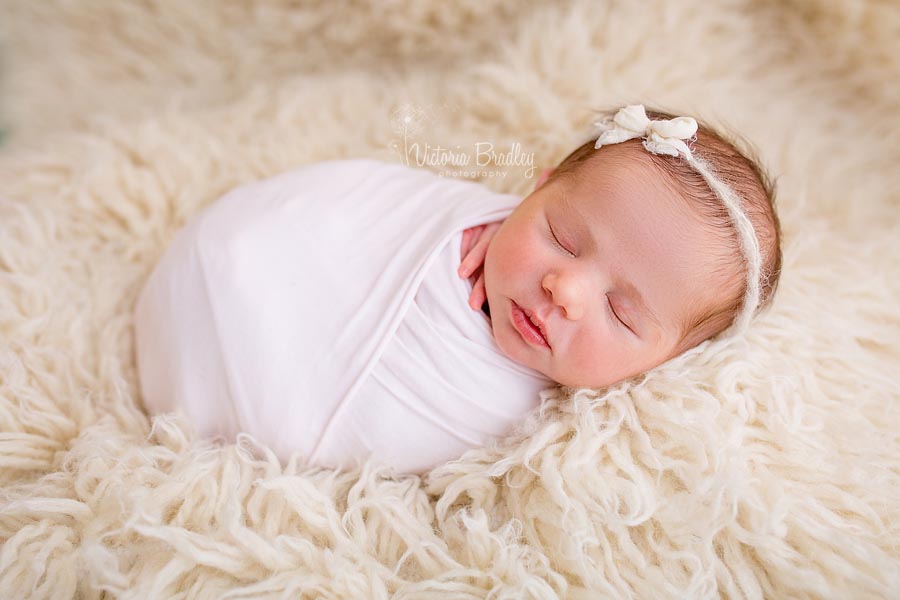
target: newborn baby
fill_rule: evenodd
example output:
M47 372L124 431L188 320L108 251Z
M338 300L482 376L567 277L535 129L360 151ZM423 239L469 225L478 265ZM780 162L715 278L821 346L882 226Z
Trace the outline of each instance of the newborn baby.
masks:
M203 211L178 233L142 291L135 312L137 358L144 404L151 413L183 412L200 434L232 440L242 431L271 447L283 461L296 451L310 464L350 468L374 453L400 471L422 472L504 434L540 403L539 391L558 383L574 387L604 387L641 373L723 331L740 332L771 298L781 269L780 234L770 187L757 166L721 137L692 121L630 106L596 123L600 134L539 178L534 192L525 199L399 165L363 160L325 162L237 188Z
M741 240L724 205L701 175L682 159L648 152L638 138L597 149L593 140L578 148L556 168L543 171L534 190L505 221L468 229L464 235L465 257L458 273L463 277L474 274L475 286L468 304L479 309L486 298L491 311L493 336L505 355L569 387L603 388L653 368L729 327L737 318L748 294L747 268L741 254ZM700 127L693 145L736 194L752 224L761 255L759 308L770 304L781 270L780 230L771 187L757 165L709 129ZM661 113L650 113L656 119L672 118ZM636 110L640 123L644 110Z

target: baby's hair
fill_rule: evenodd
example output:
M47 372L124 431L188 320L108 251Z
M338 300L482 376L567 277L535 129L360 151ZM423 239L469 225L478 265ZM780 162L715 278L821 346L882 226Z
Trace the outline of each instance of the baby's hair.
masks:
M671 355L676 356L727 329L741 313L747 288L747 277L737 231L727 208L702 176L681 156L675 157L651 153L642 148L640 138L596 149L594 137L576 149L560 163L548 180L576 175L595 164L588 160L610 148L618 147L642 153L662 172L687 204L716 237L724 241L726 250L714 256L715 266L709 274L714 282L724 276L728 299L713 306L702 306L685 316L680 324L680 337ZM760 165L759 159L745 140L729 139L698 120L696 139L689 144L692 154L705 160L718 179L730 187L741 200L744 212L755 230L761 256L759 312L770 305L780 278L782 265L781 228L775 205L775 184ZM645 112L650 120L673 119L676 115L649 109Z

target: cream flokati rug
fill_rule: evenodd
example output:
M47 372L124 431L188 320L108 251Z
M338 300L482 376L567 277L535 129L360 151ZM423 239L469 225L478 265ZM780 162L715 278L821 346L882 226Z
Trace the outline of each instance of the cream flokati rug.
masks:
M3 0L0 118L8 131L0 161L0 598L574 598L896 598L900 591L900 153L900 4L887 0L565 2L467 1L328 2L312 9L292 2L89 2ZM786 264L775 304L746 337L608 390L547 393L543 411L493 448L477 449L423 477L397 477L376 462L348 474L278 462L249 439L224 448L197 439L183 421L146 418L137 391L131 311L141 284L179 225L237 184L326 158L368 157L399 161L403 144L440 146L472 155L478 142L532 154L537 167L554 165L579 142L591 110L635 101L700 116L744 133L777 179ZM477 176L494 189L525 194L535 185L526 165L491 165Z

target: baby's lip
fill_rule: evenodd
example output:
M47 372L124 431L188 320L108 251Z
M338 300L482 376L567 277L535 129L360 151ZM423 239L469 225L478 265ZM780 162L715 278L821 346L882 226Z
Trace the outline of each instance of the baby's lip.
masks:
M537 326L546 341L552 350L552 344L550 340L545 322L543 321L537 316L536 311L531 310L520 305L520 307L525 314L534 325Z

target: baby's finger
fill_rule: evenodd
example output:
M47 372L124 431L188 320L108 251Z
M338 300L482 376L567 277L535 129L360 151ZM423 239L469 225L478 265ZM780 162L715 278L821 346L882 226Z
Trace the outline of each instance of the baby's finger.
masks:
M469 277L474 270L474 260L470 260L471 253L470 255L463 259L458 269L458 273L459 277L464 279Z
M462 278L467 278L480 266L482 262L474 248L470 248L461 261L458 271L458 275Z
M469 228L463 231L462 241L461 248L461 257L465 257L468 253L471 248L473 240L474 228Z
M472 309L477 311L481 310L482 305L486 299L486 292L484 282L484 273L482 269L476 281L469 299L469 305Z
M489 244L492 238L492 235L487 235L486 232L481 232L479 238L472 249L466 257L467 264L471 264L474 263L475 267L482 265L484 262Z
M472 248L475 243L479 238L485 226L477 226L463 231L463 239L461 251L462 260L458 269L458 274L460 278L468 278L474 270L478 266L479 262L473 258L470 257Z
M468 245L466 249L466 254L471 251L472 247L477 243L486 227L485 225L478 225L465 230L469 232Z

